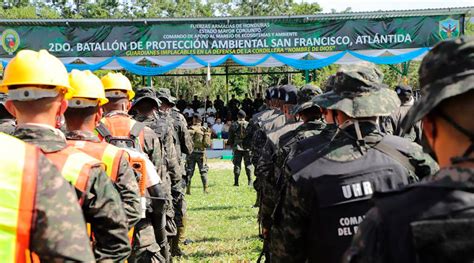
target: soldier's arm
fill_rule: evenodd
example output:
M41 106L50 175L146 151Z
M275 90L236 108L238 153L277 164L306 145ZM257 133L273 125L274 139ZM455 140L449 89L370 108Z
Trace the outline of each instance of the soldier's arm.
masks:
M420 145L414 143L410 143L410 146L406 154L407 154L409 158L411 163L415 168L415 172L417 177L421 179L428 176L433 175L440 169L437 163L430 155L425 153Z
M123 203L123 207L126 215L127 216L128 226L129 229L133 227L140 220L141 210L139 188L136 178L136 174L130 165L128 155L125 151L120 160L120 164L117 178L115 182L116 188L120 194Z
M158 174L161 174L162 160L161 143L158 136L154 131L147 127L145 127L144 130L145 152L154 165L156 169Z
M128 226L126 217L120 197L112 182L103 170L98 167L94 167L91 171L88 184L89 190L84 201L83 208L87 222L91 223L91 228L95 238L94 253L97 261L106 260L112 260L115 262L123 261L129 256L131 249L127 235L128 231Z
M183 153L188 155L192 153L193 149L193 142L190 134L187 128L186 119L185 121L184 117L179 120L181 120L179 126L180 124L180 130L179 135L180 137L181 149Z
M167 157L167 169L171 178L172 182L177 182L181 180L181 173L179 161L173 138L170 134L174 132L171 128L168 131L169 136L166 136L165 151L166 149Z
M379 212L377 208L372 208L366 215L363 222L359 226L357 232L354 236L350 247L346 251L343 257L343 263L350 263L363 262L366 263L380 263L384 262L383 248L384 242L382 232L382 221L379 215Z
M232 126L229 129L229 136L227 142L228 145L233 146L235 138L235 132L234 125L230 125Z
M86 231L86 227L83 214L78 202L75 191L50 162L44 156L40 156L38 165L39 171L34 211L35 218L32 227L30 249L38 255L42 261L47 262L75 261L80 262L93 262L94 258Z
M309 198L305 197L303 198L299 185L293 180L291 180L286 190L287 191L283 201L282 213L283 215L280 224L272 229L272 238L271 245L272 261L277 262L306 262L306 254L307 240L306 236L310 230L309 228L310 214L308 210L309 204Z

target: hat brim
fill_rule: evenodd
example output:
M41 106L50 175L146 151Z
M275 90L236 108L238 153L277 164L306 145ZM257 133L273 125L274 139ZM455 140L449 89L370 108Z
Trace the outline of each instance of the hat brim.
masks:
M322 108L342 111L350 117L354 118L358 118L382 116L389 116L399 107L401 103L397 95L394 91L384 87L381 87L378 91L370 92L366 92L354 97L345 97L331 92L327 93L330 98L323 102Z
M429 85L427 85L422 89L427 91L426 94L422 94L421 98L411 107L402 123L402 127L404 131L408 131L415 123L419 121L430 112L439 105L442 101L455 96L460 95L474 89L474 75L471 75L461 80L456 81L452 81L452 83L446 85L445 83L450 81L446 81L442 83L436 83Z
M158 96L158 97L160 100L163 99L170 104L176 105L176 98L172 96Z
M294 115L298 114L305 110L310 108L317 107L319 108L319 105L316 104L311 101L308 101L301 104L296 105L292 110L291 114Z
M156 103L158 108L159 107L161 106L161 102L157 99L156 98L148 97L144 96L144 97L137 98L133 101L132 106L133 107L139 103L140 102L146 99L148 99Z

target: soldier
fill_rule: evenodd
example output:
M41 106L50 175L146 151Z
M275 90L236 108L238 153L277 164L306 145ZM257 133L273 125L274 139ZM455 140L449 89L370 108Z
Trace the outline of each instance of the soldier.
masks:
M189 130L190 134L193 139L193 143L194 147L192 154L189 155L187 161L187 178L188 178L186 194L191 194L191 182L194 172L197 163L199 170L201 176L201 180L203 185L203 189L204 193L208 193L208 188L207 173L209 169L207 163L206 148L210 146L210 135L211 133L208 128L201 125L202 119L198 114L195 114L193 118L193 124Z
M174 161L176 166L175 176L171 178L172 180L172 189L173 205L175 213L174 219L177 229L177 233L171 240L171 250L172 256L180 256L184 255L179 246L180 242L184 241L184 233L186 225L186 202L184 198L184 189L186 185L184 161L182 158L183 151L187 154L192 153L192 141L187 128L186 121L182 115L177 111L173 110L175 106L176 100L171 94L169 89L161 88L157 95L161 103L159 114L163 116L167 121L171 130L167 132L168 135L171 139L172 146L169 148L173 148L176 154ZM207 97L206 103L212 103Z
M2 213L0 240L0 255L3 262L29 262L29 257L37 257L44 262L61 262L65 261L92 262L94 258L85 229L86 228L83 216L74 191L52 163L50 163L37 147L27 144L13 137L0 133L0 153L1 157L0 162L1 168L0 177L1 183L0 188L0 209Z
M3 85L8 87L9 99L5 105L7 109L17 120L18 125L14 133L16 137L39 147L50 161L60 170L62 175L74 186L86 220L90 224L94 239L93 248L96 260L104 260L123 261L129 256L130 246L127 236L128 227L126 216L122 208L122 203L120 197L113 184L104 171L102 163L90 156L68 145L63 133L56 128L60 126L60 117L65 111L67 107L67 100L71 95L72 90L70 86L67 71L61 61L44 50L37 52L29 50L22 50L10 61L4 75Z
M412 89L410 86L402 85L398 85L395 89L398 96L401 101L400 107L393 113L389 116L381 119L381 123L382 129L387 133L399 136L403 135L402 134L402 122L409 110L414 104L414 99ZM402 136L409 139L412 141L420 144L422 135L421 128L421 124L422 123L418 122L413 125L411 129Z
M441 168L437 174L421 182L392 193L377 193L374 197L375 207L369 211L355 236L351 247L346 253L345 262L472 262L474 258L473 226L474 198L473 192L474 164L473 144L474 138L474 103L474 38L461 38L439 43L424 57L419 70L419 81L423 95L408 113L403 128L406 132L419 120L423 120L423 131L429 148L433 150Z
M73 70L69 75L69 82L74 91L73 97L69 100L68 107L65 113L66 121L69 132L65 133L69 145L78 149L95 158L104 162L107 174L112 180L121 197L128 220L128 228L131 229L140 219L141 211L139 189L134 171L130 165L130 155L124 150L102 141L97 136L94 132L96 126L102 117L102 111L101 106L109 101L105 97L103 86L99 78L89 71L83 71Z
M135 228L135 239L133 252L129 260L135 262L159 262L163 258L168 261L170 259L169 244L167 239L166 222L166 213L169 209L170 194L169 183L169 178L162 174L162 160L163 156L161 143L158 136L149 128L143 124L132 119L128 112L130 108L130 100L134 98L135 93L132 89L130 81L125 76L120 73L109 73L101 79L104 88L105 94L109 102L103 105L105 115L96 129L99 133L99 137L110 143L115 142L122 148L127 148L136 152L144 153L153 164L158 175L163 176L157 180L147 180L147 192L151 197L150 202L147 202L147 216L138 223Z
M248 180L248 185L251 185L252 181L251 176L251 165L249 148L244 145L243 142L247 134L245 134L248 124L248 123L245 119L246 115L245 111L241 110L238 113L238 121L234 122L230 128L229 133L229 138L227 143L232 146L233 150L234 177L234 186L239 186L239 175L240 177L242 159L244 160L245 170Z
M283 202L281 223L273 226L271 248L271 260L277 262L339 262L365 212L372 206L369 199L374 191L390 191L412 182L419 178L432 174L437 168L436 163L427 155L423 154L421 147L406 139L380 133L378 128L377 117L390 115L400 103L395 93L382 84L383 74L373 64L363 63L355 65L342 66L337 73L336 83L333 91L322 95L321 107L331 111L340 129L333 141L323 146L310 149L291 160L287 165L292 174Z
M7 111L5 107L5 103L7 99L7 95L3 93L0 93L0 132L2 132L10 135L13 134L14 130L15 130L16 124L14 117Z

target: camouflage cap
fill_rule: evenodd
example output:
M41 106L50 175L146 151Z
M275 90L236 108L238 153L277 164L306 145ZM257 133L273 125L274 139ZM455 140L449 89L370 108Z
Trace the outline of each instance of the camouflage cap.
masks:
M145 100L143 99L147 99L151 100L156 103L156 104L158 108L161 104L161 102L157 99L156 95L156 91L153 88L149 87L144 87L136 91L134 99L132 102L132 107L138 104L139 102Z
M296 114L306 109L313 107L318 107L318 105L313 104L312 100L314 97L323 93L321 89L319 87L311 85L312 84L307 84L301 88L297 93L297 98L298 104L293 110L292 114Z
M284 93L284 97L279 99L284 100L285 104L297 104L297 97L298 89L293 85L283 85L282 88L284 92L280 94L282 96Z
M383 73L373 64L364 62L353 65L342 65L336 75L335 85L333 90L318 97L317 102L319 106L323 108L342 111L350 117L357 118L383 116L388 116L400 106L400 101L395 92L389 89L382 83L383 79Z
M336 75L334 74L329 76L325 83L325 92L328 92L333 90L335 85L336 79Z
M278 99L279 97L279 86L275 86L271 88L271 92L270 97L272 99Z
M163 100L164 100L169 103L174 105L175 103L176 105L176 98L172 96L170 90L166 88L160 88L160 89L157 93L157 95L158 99Z
M440 104L444 100L467 92L474 89L474 37L463 37L458 39L440 42L423 58L419 71L419 79L422 95L420 99L409 111L404 121L404 130L406 131L415 123L421 119Z

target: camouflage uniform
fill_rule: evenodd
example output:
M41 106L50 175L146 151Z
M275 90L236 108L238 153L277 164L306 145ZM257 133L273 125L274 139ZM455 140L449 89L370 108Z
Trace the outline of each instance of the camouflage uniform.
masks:
M122 201L112 182L101 167L92 167L82 206L83 211L86 222L90 222L95 239L93 248L96 260L101 260L110 259L116 261L121 261L126 259L130 253L130 246L127 234L128 225L126 216L122 208ZM62 133L58 130L41 125L21 125L15 130L14 135L25 142L31 143L39 147L46 154L62 150L67 147L66 139Z
M139 189L135 172L130 165L127 158L128 154L124 154L119 161L119 167L114 185L116 189L119 193L122 201L124 210L127 216L129 229L136 225L136 223L140 220L141 208L139 198ZM101 143L101 142L97 135L91 132L85 131L77 130L66 133L66 139L69 141L86 141L96 143ZM75 146L75 148L81 150L80 147Z
M1 93L0 94L0 114L3 116L0 116L0 132L6 133L7 134L12 135L15 129L16 125L16 123L13 117L7 111L4 105L6 101L7 96L5 94Z
M405 139L380 133L375 120L376 116L388 116L399 104L398 97L381 83L383 76L379 70L371 65L365 64L344 66L339 70L335 88L332 92L321 95L324 99L319 104L322 108L341 111L352 119L340 125L341 129L330 143L307 150L288 162L288 169L292 174L282 204L282 219L278 222L274 222L271 239L271 260L277 262L302 262L307 261L338 262L361 218L360 213L367 211L370 204L368 199L374 190L391 190L414 181L417 177L423 177L434 173L438 167L430 157L423 153L421 147ZM379 150L379 144L389 147L390 151ZM354 218L346 228L344 218ZM357 186L366 185L359 194ZM352 193L353 187L357 192Z
M419 72L423 95L407 114L403 129L405 132L429 113L444 120L465 137L470 139L470 145L462 156L453 156L450 160L451 164L444 167L435 175L399 191L374 195L375 206L367 213L354 238L351 246L346 252L343 262L471 262L474 258L474 244L472 240L474 220L474 170L472 166L474 132L458 123L438 105L449 98L453 102L469 93L471 98L474 90L474 38L461 38L459 39L442 42L434 47L423 59ZM445 129L442 133L451 133ZM454 141L460 137L453 137Z
M189 130L190 134L193 139L194 147L192 154L189 155L187 159L187 174L188 180L187 191L188 195L190 192L191 182L194 172L197 163L199 170L201 177L204 192L207 192L208 183L207 178L207 173L209 169L208 164L207 166L206 148L210 146L210 133L209 129L202 126L200 122L198 122L191 126Z
M71 260L81 262L90 262L95 261L87 235L85 221L74 190L66 180L62 176L54 165L42 154L38 152L36 160L26 160L30 163L24 165L36 163L37 167L36 182L36 188L33 209L34 216L31 223L30 242L29 247L30 251L36 253L42 261L47 262ZM1 134L1 141L7 140L17 140ZM2 149L8 151L12 149Z
M233 154L234 176L234 186L239 186L238 180L240 175L242 159L244 160L245 170L248 179L248 183L250 186L252 181L251 176L251 169L250 152L248 147L243 144L243 140L245 139L246 135L245 133L248 125L248 122L244 119L240 119L232 124L229 130L229 138L227 143L233 147Z

